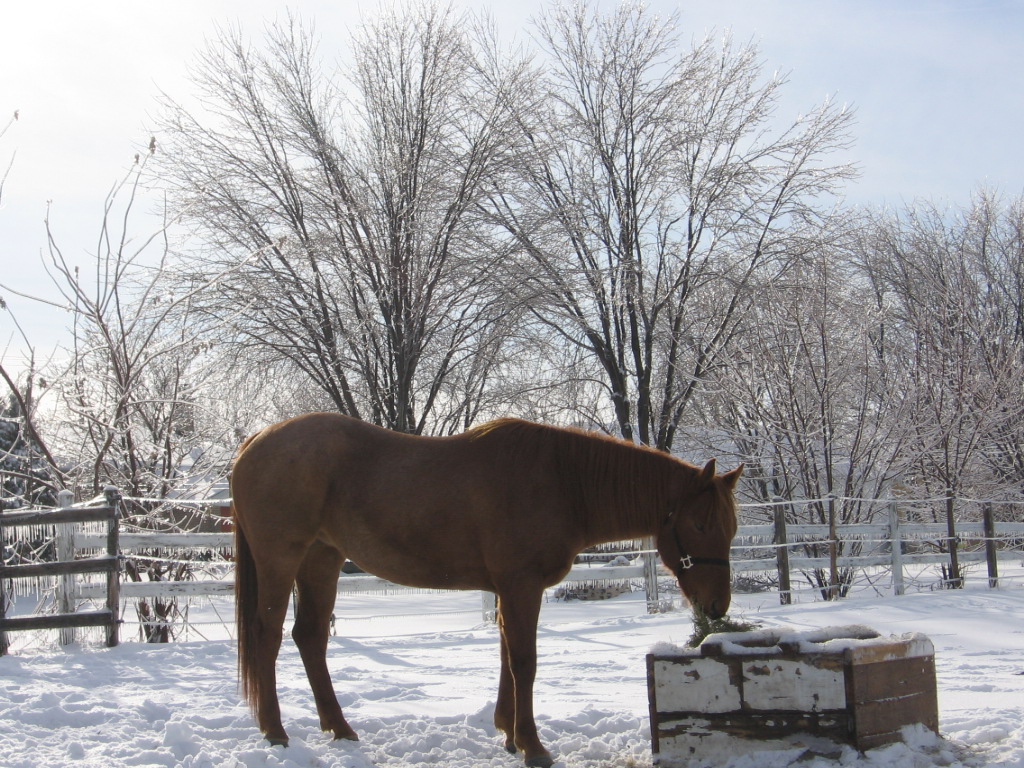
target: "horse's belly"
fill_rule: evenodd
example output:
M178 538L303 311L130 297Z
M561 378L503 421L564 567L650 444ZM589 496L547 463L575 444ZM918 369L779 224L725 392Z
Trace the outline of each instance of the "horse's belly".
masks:
M415 557L378 557L354 553L349 557L365 572L394 583L415 588L465 590L492 590L493 586L489 577L482 567L474 568L463 565L447 565L443 562L421 560Z
M435 511L418 508L415 500L394 500L367 509L357 503L347 508L344 513L331 515L328 524L321 526L319 537L336 548L366 572L395 583L419 588L438 589L492 589L492 582L486 566L486 558L477 532L478 526L463 516L455 516L447 510Z

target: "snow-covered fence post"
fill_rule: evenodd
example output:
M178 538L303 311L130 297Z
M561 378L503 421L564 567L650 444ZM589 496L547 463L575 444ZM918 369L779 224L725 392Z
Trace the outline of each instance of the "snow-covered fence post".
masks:
M838 567L838 538L836 504L836 494L830 489L827 495L827 507L829 527L829 581L828 600L838 600L842 595Z
M58 561L66 562L74 560L75 546L75 534L77 523L60 523L55 526L55 542ZM74 574L66 574L59 577L57 588L57 612L65 614L75 613L76 608L74 594L76 578ZM73 492L66 490L60 490L57 495L57 503L59 508L64 509L71 507L75 501ZM67 645L74 643L76 635L74 626L67 626L59 629L60 644Z
M653 537L643 538L643 549L647 551L642 555L644 568L644 577L647 609L647 613L655 613L660 610L658 588L658 557L656 551L656 542Z
M889 512L889 535L891 550L891 562L893 589L895 595L903 595L905 591L902 551L902 544L899 517L899 511L895 501L890 501L888 506Z
M789 551L787 538L785 517L786 507L781 497L777 496L773 498L774 504L774 542L776 550L776 556L779 584L779 597L781 605L789 605L792 601L792 594L790 576Z
M107 628L107 646L112 647L118 645L120 620L119 613L120 591L120 563L108 573L107 582L107 606L110 613L110 622ZM107 543L107 550L108 556L119 558L119 524L121 516L121 509L122 495L116 487L108 486L103 489L108 506L112 509L112 513L108 520Z
M481 591L483 622L495 623L497 619L497 598L495 593L487 591Z
M956 532L955 523L955 508L956 500L952 489L947 489L945 504L946 508L946 515L947 537L949 560L948 570L945 574L943 587L949 589L958 589L963 588L964 584L963 574L959 562L959 538Z
M991 502L986 502L983 506L983 524L989 588L998 588L998 564L993 507Z
M4 626L8 609L7 592L3 577L0 577L0 656L6 655L9 644ZM0 507L0 566L4 562L2 554L5 546L4 519L4 511Z

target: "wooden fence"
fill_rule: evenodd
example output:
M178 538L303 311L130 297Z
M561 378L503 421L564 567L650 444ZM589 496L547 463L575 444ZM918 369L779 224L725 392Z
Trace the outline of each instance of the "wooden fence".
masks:
M6 654L9 644L6 633L14 631L49 629L60 629L63 643L73 639L72 629L79 627L106 627L107 646L118 645L120 593L119 494L114 488L107 491L107 505L102 507L70 508L71 499L66 495L61 499L63 509L42 511L6 512L0 515L0 542L4 541L3 529L45 525L58 527L57 561L6 565L0 563L0 655ZM59 613L8 617L7 593L3 586L3 579L61 577ZM106 577L105 593L106 609L91 611L75 611L74 576L89 573L103 573ZM70 528L78 523L107 522L107 532L101 544L106 553L77 560Z
M958 522L952 538L945 523L909 523L901 521L895 504L890 505L888 522L838 526L831 529L828 525L786 524L783 504L775 506L774 524L740 526L733 548L732 563L735 575L761 574L777 588L781 603L791 602L794 574L814 585L808 574L826 574L825 585L814 587L823 593L836 584L836 570L878 569L891 571L891 590L898 595L905 592L905 575L911 568L948 563L953 552L959 563L986 563L988 587L998 587L1000 558L1020 561L1024 542L1024 523L994 521L990 504L984 507L982 522ZM165 550L171 560L182 556L169 553L187 551L213 553L228 559L233 542L231 533L118 532L117 491L111 491L107 507L0 513L0 526L77 522L101 519L109 520L107 534L77 532L72 542L79 559L65 552L59 562L9 566L0 569L0 580L30 576L63 576L57 586L62 612L43 616L9 618L5 615L6 603L0 603L0 644L8 630L108 626L108 644L117 644L118 599L135 600L163 597L231 596L234 582L229 578L176 581L121 581L119 563L125 552ZM582 582L645 581L645 565L574 565L562 585ZM344 574L339 578L338 593L395 592L404 588L368 574ZM82 601L106 599L106 611L75 612L74 607ZM101 571L107 575L106 584L78 582L73 575ZM493 612L493 601L484 595L483 613Z
M828 539L828 524L786 524L780 511L774 524L740 526L731 552L734 574L768 573L770 580L777 583L781 603L791 602L793 574L802 575L814 571L828 571L833 563L840 569L891 568L893 594L905 593L905 574L910 568L947 563L950 546L958 548L959 563L986 563L988 586L998 587L998 558L1024 558L1024 523L992 521L991 507L986 507L982 522L957 522L955 539L949 542L945 523L902 523L893 504L888 522L839 526L840 539ZM231 533L150 533L122 533L120 542L124 551L147 549L229 551L233 545ZM192 581L125 582L121 589L125 597L144 598L162 595L201 596L233 594L232 579ZM645 576L645 565L608 566L583 564L574 566L562 584L620 580L643 581ZM404 588L368 574L344 574L339 578L338 593L360 593L399 590ZM831 550L840 550L842 543L858 542L861 552L831 558ZM102 595L98 585L79 585L77 597L94 599ZM81 534L77 540L80 547L102 547L101 537ZM631 551L630 556L645 554Z

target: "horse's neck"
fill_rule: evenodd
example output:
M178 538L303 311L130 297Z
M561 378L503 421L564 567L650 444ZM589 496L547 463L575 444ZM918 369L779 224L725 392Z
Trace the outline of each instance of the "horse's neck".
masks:
M671 477L673 473L661 466L657 456L651 466L642 466L626 477L610 473L595 481L593 489L589 495L585 526L590 545L628 539L635 539L657 535L670 513L670 499L673 494L669 479L664 476L663 472ZM647 456L642 456L641 463L649 460Z
M639 509L629 510L629 514L623 514L621 509L606 507L596 507L590 510L586 527L589 546L630 539L638 539L656 535L669 512L652 509Z

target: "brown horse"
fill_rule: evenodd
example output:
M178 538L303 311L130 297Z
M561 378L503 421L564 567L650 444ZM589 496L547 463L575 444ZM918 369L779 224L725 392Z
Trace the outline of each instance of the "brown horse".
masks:
M716 477L714 459L701 469L661 452L611 438L510 419L493 422L454 437L432 438L395 433L339 414L304 415L266 428L242 445L231 480L236 526L236 582L239 673L244 694L270 743L287 744L277 697L275 667L293 584L298 588L293 633L313 691L321 727L339 739L357 739L336 700L325 657L340 568L347 558L378 577L414 587L483 590L497 593L501 652L500 680L494 719L509 751L523 750L527 766L551 766L552 757L539 740L534 720L532 694L536 668L536 633L543 590L561 581L582 549L609 541L654 536L663 562L672 570L689 600L715 618L725 614L730 602L729 548L737 526L733 491L743 467Z

